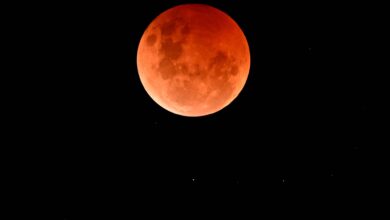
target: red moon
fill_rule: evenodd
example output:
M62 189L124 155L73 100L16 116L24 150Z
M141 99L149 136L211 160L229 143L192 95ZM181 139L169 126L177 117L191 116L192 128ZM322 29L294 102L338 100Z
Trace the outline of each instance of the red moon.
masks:
M139 76L143 86L152 99L163 108L173 113L184 116L194 117L212 114L219 111L231 103L238 95L244 87L249 73L250 63L250 53L248 43L244 34L236 22L225 13L211 6L200 4L185 4L168 9L152 21L145 31L140 41L137 53L137 64Z

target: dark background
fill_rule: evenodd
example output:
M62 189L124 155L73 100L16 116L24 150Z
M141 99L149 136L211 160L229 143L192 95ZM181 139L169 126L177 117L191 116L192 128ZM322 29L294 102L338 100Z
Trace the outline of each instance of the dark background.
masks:
M361 200L368 192L363 189L369 178L367 145L371 112L368 73L372 68L368 61L370 45L365 43L365 37L373 26L366 20L364 6L325 3L311 4L228 0L210 1L145 0L122 2L75 2L53 3L49 13L55 19L50 37L54 56L50 58L53 73L49 85L54 92L48 95L53 104L47 111L50 116L48 124L50 140L59 153L61 163L60 188L64 219L137 219L138 213L144 218L174 216L183 218L204 217L232 217L245 218L251 216L263 217L332 216L339 212L357 212ZM147 95L139 79L136 64L136 54L139 41L148 24L163 11L181 3L207 3L227 13L240 25L248 40L251 52L251 68L246 85L236 100L220 112L205 117L195 118L181 117L162 109Z

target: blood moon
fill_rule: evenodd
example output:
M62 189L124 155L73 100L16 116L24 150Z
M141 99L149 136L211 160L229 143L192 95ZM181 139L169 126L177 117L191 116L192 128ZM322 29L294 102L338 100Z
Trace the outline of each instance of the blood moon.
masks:
M223 12L211 6L200 4L186 4L171 8L155 18L145 31L140 41L137 54L137 65L140 79L146 91L155 102L167 110L178 115L194 117L207 115L217 112L231 103L238 95L244 86L249 73L250 63L250 53L248 44L244 34L235 21Z

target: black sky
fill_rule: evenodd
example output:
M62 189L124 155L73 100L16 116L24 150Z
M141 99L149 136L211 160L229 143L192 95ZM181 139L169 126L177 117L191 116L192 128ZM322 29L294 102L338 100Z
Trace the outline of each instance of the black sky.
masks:
M51 95L55 101L53 117L49 124L55 128L52 132L53 143L61 148L64 216L68 219L91 219L124 216L131 219L139 212L146 216L171 213L181 216L197 216L209 209L226 216L243 213L283 215L304 213L306 208L327 215L344 208L343 203L361 195L354 193L366 180L365 168L367 137L370 109L367 76L368 65L363 54L369 46L361 43L367 25L351 5L323 3L310 4L229 0L209 1L145 0L124 2L81 3L77 2L54 5L51 13L58 19L52 25L58 27L51 35L60 36L61 42L53 42L53 51L61 51L59 56L53 57L53 80L50 86L59 92ZM200 118L189 118L175 115L161 108L147 95L138 77L136 62L136 54L139 41L148 24L163 11L181 3L206 3L227 13L240 25L248 40L251 52L251 66L248 80L243 90L233 103L218 113Z

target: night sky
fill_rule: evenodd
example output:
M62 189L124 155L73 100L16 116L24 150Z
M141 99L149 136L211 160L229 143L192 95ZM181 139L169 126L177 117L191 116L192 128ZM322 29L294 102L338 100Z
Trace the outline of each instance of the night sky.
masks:
M369 47L362 43L362 22L351 6L328 4L266 3L259 1L220 0L210 1L144 0L112 3L66 3L53 6L52 14L59 18L54 25L62 28L52 34L60 37L62 41L53 43L53 50L62 51L53 64L54 82L50 85L60 92L51 95L55 103L51 125L55 128L52 132L53 143L61 150L62 165L61 176L64 219L140 219L154 217L178 216L185 219L214 217L218 219L229 216L244 219L250 216L263 217L270 215L274 217L331 216L362 196L361 188L367 180L366 167L370 106L366 76L369 66L362 55ZM250 73L244 89L231 104L219 112L205 117L193 118L175 115L158 106L146 93L138 76L136 61L137 48L143 32L153 19L168 8L184 3L206 3L227 13L239 24L246 36L250 47L251 57Z

